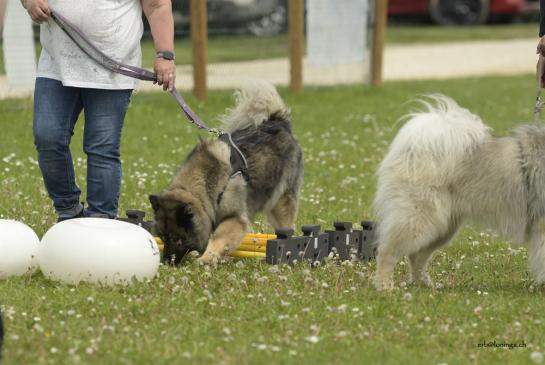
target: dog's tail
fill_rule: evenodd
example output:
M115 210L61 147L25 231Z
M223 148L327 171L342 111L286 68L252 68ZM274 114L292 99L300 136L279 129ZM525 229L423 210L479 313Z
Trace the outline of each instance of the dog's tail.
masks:
M259 80L255 80L247 83L243 88L235 92L235 98L236 102L234 107L228 110L227 114L220 118L223 124L222 128L227 132L231 132L257 126L266 121L273 119L290 121L290 111L284 103L282 99L273 85L267 82Z
M430 95L431 102L423 100L424 111L410 114L406 116L408 120L398 133L391 145L389 150L379 169L379 178L395 171L396 176L404 175L407 181L439 184L457 171L463 160L473 152L489 135L489 129L478 116L461 107L452 99L443 95Z

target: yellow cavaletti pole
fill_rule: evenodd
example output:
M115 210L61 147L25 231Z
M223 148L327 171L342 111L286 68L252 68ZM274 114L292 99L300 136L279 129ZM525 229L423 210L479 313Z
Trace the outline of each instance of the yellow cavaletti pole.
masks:
M275 239L277 235L271 234L265 234L259 233L257 234L247 233L243 239L239 247L234 251L228 254L233 257L244 258L261 258L265 257L266 253L266 248L267 240ZM160 237L155 237L155 239L161 252L163 251L164 247L164 243Z
M232 252L229 255L233 257L244 258L265 258L266 254L265 252L249 251L244 251L236 250Z
M256 245L250 245L242 244L235 250L240 251L245 251L262 252L266 252L266 246Z

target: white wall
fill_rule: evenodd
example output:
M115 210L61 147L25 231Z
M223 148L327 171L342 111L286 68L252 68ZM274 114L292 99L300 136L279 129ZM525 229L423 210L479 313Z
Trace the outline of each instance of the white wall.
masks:
M312 64L347 64L363 62L365 57L369 5L367 0L307 0L306 4L307 12L307 51L308 61Z
M33 35L32 22L26 11L21 5L20 0L7 0L7 6L4 20L3 37L3 47L5 71L10 88L23 89L33 89L36 71L35 51Z

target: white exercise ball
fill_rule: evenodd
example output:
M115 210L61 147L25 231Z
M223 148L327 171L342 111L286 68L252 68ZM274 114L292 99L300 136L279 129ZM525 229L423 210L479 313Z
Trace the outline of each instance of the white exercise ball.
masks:
M23 223L18 221L6 219L0 219L0 278L4 278L14 275L21 275L34 272L38 265L36 257L39 242L39 238L36 234L30 227Z
M38 259L40 267L44 275L49 278L71 284L83 282L99 283L105 285L128 284L134 279L141 281L154 278L158 270L160 261L160 254L156 241L149 232L137 225L121 221L102 218L78 218L59 222L48 230L42 239L38 253Z

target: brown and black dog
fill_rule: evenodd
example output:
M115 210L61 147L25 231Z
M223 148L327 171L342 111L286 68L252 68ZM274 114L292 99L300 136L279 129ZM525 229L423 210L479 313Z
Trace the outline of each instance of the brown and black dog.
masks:
M238 246L249 228L250 222L258 212L265 212L273 228L293 227L296 219L299 193L303 178L303 164L301 147L291 132L290 112L273 86L263 82L254 82L236 93L236 105L222 118L225 130L231 137L233 144L226 135L217 139L201 141L191 152L165 191L149 196L154 211L155 233L165 241L164 260L177 264L192 249L204 254L200 259L203 263L217 263L222 256ZM240 155L234 146L241 150Z

